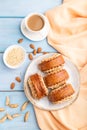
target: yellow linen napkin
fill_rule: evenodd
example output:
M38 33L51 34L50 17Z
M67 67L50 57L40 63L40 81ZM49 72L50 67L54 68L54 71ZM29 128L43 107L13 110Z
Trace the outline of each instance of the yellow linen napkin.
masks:
M68 57L78 68L80 72L81 80L80 93L78 99L71 105L61 110L55 111L45 111L35 107L36 119L37 117L38 124L41 130L87 130L87 0L65 0L65 2L60 6L54 8L46 12L46 15L48 18L50 25L51 28L48 37L48 43L62 54Z

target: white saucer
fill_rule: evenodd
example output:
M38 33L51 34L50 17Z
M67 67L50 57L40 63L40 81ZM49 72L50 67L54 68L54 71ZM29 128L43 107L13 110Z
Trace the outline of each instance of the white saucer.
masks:
M49 30L49 23L46 17L45 21L46 19L46 30L44 34L43 35L39 33L40 34L33 34L29 32L25 26L25 19L22 20L21 25L21 32L22 32L24 36L33 41L39 41L44 39L44 37L45 39L48 34Z

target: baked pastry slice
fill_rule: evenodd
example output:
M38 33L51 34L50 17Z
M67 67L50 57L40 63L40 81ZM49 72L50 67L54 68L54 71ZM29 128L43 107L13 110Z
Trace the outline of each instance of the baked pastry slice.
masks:
M45 83L48 88L52 88L53 89L58 87L64 84L65 84L65 82L69 77L68 73L67 72L65 69L63 69L59 71L55 71L50 73L44 77L44 79Z
M75 91L74 90L71 84L65 84L65 85L59 88L57 88L53 90L50 91L48 97L49 100L53 103L60 103L64 101L69 100L71 98L72 98L73 95Z
M43 80L42 76L36 73L32 75L31 75L28 80L28 84L33 98L36 99L40 99L45 96L48 95L48 90L45 85Z
M61 69L61 66L65 63L64 59L62 55L55 53L57 54L54 54L50 57L43 60L39 65L39 69L43 72L48 72L46 73L51 72L55 70Z

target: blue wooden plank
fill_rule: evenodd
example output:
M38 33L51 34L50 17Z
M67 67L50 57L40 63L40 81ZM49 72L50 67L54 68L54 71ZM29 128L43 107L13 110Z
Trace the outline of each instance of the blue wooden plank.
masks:
M8 16L12 16L10 17L17 16L24 17L26 15L30 12L42 12L42 13L51 8L60 4L61 4L61 1L63 0L41 0L43 1L39 0L25 0L27 1L21 0L13 0L15 1L11 0L1 0L0 3L0 15L1 17L6 16L4 17Z
M20 110L21 107L24 102L28 100L27 99L24 93L25 92L0 92L0 107L4 107L5 109L5 111L4 112L0 112L0 118L1 118L7 113L12 114L10 115L17 113L21 114L21 116L12 120L13 121L7 120L3 123L1 124L0 122L0 130L30 130L28 129L33 130L39 130L36 120L33 107L31 103L30 102L26 109L22 112ZM10 98L10 102L14 104L16 103L20 105L19 106L18 108L12 108L14 109L7 107L9 106L5 106L6 95L7 96L11 97ZM29 117L28 122L25 123L24 120L24 116L27 111L31 112L30 113Z
M18 44L18 42L17 42L19 38L23 38L24 40L22 44L21 45L27 50L25 51L29 52L33 50L29 48L29 44L32 43L34 44L36 48L41 47L43 48L43 51L54 52L55 52L55 48L54 50L51 46L49 46L45 38L44 40L38 42L34 42L28 39L23 36L20 30L20 26L22 19L23 18L0 18L0 52L2 52L9 46L14 44Z
M20 68L16 69L10 69L6 66L4 65L3 60L3 54L0 54L0 91L6 91L6 90L10 91L11 89L10 88L10 84L13 82L15 82L15 86L14 90L23 90L23 82L25 73L27 68L31 61L29 59L27 55L26 58L25 62ZM22 80L21 83L18 83L15 79L16 76L19 76L21 79ZM37 57L43 54L36 54L38 55L34 56L35 59Z

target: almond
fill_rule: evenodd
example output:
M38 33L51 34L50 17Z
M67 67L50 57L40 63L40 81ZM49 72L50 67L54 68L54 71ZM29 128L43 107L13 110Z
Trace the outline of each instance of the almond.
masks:
M15 85L15 83L13 81L10 86L11 89L14 89Z
M18 43L22 43L23 42L23 38L22 38L18 40Z
M35 46L32 44L30 44L30 48L35 49Z
M43 54L48 54L48 52L43 52Z
M30 53L28 56L30 60L33 60L33 55Z
M40 46L37 50L37 53L39 53L43 50L42 49Z
M17 82L21 82L21 78L20 77L16 77L15 79Z
M36 56L37 51L35 48L33 51L34 56L35 54Z

